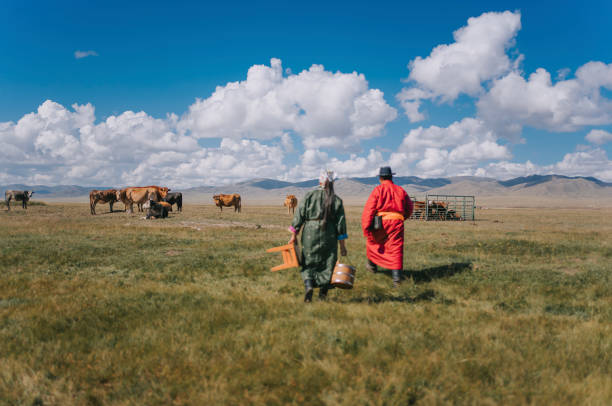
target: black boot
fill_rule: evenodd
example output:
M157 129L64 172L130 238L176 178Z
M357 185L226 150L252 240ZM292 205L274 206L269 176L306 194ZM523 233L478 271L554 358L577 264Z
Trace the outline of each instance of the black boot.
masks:
M393 284L395 287L399 286L401 283L401 278L402 270L392 270L392 274Z
M304 300L305 303L309 303L312 301L312 297L314 292L313 281L309 279L305 279L307 280L304 280L305 293Z
M329 288L329 284L327 284L322 286L321 286L319 290L319 299L324 301L327 300L327 296Z
M377 265L373 263L373 262L368 259L367 258L366 265L366 269L373 273L377 273L378 269L377 270Z

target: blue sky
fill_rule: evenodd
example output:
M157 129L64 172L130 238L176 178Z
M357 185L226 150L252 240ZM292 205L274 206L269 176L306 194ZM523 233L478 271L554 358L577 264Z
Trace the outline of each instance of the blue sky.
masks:
M381 164L393 164L402 175L433 176L474 175L504 178L534 173L556 173L597 176L611 182L612 82L612 32L608 29L612 6L607 1L593 1L578 7L569 2L473 1L459 2L265 2L233 2L230 6L212 2L100 2L97 6L81 2L35 2L9 1L0 15L0 139L9 146L0 157L0 183L25 182L95 184L108 180L113 184L165 179L156 174L163 170L177 186L230 182L260 176L295 180L313 177L323 165L332 167L345 176L369 175ZM269 119L258 115L238 125L241 108L257 110L268 93L243 102L213 93L233 82L246 82L248 69L261 65L273 71L272 57L278 59L282 76L271 88L282 111ZM437 46L457 44L453 32L467 26L471 17L487 32L507 22L509 26L496 43L475 35L436 60L431 54ZM502 53L494 61L487 52L471 60L458 73L441 71L439 79L427 73L480 46ZM537 88L517 95L512 89L520 78L529 85L531 75L540 68L551 76L549 100L540 100ZM448 93L441 84L456 74L459 82L470 63L480 64L480 86L458 84L458 95ZM427 97L410 97L403 102L418 104L419 117L408 118L398 95L407 88L427 92ZM586 72L584 77L597 75L596 84L570 83L579 68L591 62L602 64ZM419 57L424 61L420 77L408 65ZM218 120L211 106L215 100L222 104L224 118ZM363 100L374 112L355 111L356 100ZM520 124L518 130L500 124L503 118ZM323 72L302 75L314 65L323 65ZM565 79L572 90L567 92L554 86ZM331 91L323 100L316 83ZM338 114L330 116L316 107L323 105ZM92 55L76 59L76 52L92 51ZM576 107L588 103L598 104L588 110ZM221 160L228 166L220 169L213 162ZM338 95L338 105L326 105ZM90 107L75 111L74 104Z

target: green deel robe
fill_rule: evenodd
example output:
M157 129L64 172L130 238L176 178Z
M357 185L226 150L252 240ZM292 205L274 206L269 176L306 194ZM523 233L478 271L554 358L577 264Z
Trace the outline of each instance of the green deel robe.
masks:
M300 263L302 267L301 274L303 280L310 279L314 281L315 286L321 286L329 283L337 260L338 240L346 239L347 235L345 214L342 200L337 196L335 196L332 213L326 224L325 228L321 228L324 201L326 193L322 187L307 193L301 201L295 214L291 225L290 230L297 233L302 229Z

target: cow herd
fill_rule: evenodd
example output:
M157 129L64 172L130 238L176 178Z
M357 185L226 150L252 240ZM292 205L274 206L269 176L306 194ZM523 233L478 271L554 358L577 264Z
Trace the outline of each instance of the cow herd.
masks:
M130 213L134 211L133 207L135 203L139 211L143 211L144 204L151 201L156 202L165 202L168 206L164 206L171 212L172 204L176 204L178 212L182 210L182 193L169 193L170 188L151 185L142 187L129 187L121 189L94 190L90 191L90 211L92 215L96 214L95 208L97 203L108 203L110 207L110 211L113 212L113 204L116 202L121 202L125 205L125 210Z
M172 209L173 205L177 206L177 211L182 212L182 192L170 192L169 188L152 185L140 187L128 187L121 189L91 190L89 195L91 215L96 215L96 205L100 203L109 204L110 212L113 213L113 205L118 202L123 202L126 212L134 213L133 207L135 203L139 211L146 211L146 218L165 218ZM234 207L234 212L241 212L242 203L240 194L218 194L213 196L214 203L222 211L224 207ZM27 204L34 191L24 191L6 190L5 199L8 210L10 210L10 200L21 201L23 209L27 209ZM287 206L289 215L294 213L298 203L297 197L291 194L286 196L283 206Z

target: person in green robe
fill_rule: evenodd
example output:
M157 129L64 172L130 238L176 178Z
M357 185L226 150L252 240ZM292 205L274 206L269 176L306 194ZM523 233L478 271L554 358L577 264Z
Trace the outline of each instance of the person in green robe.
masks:
M335 173L331 171L323 171L319 179L319 187L315 190L308 192L301 201L295 214L289 231L293 233L289 243L295 243L297 234L302 230L301 243L302 247L300 256L301 274L305 288L304 302L311 302L315 286L319 288L319 298L325 301L329 289L332 275L337 260L339 243L342 257L347 255L345 241L348 237L347 232L345 214L342 200L334 192Z

